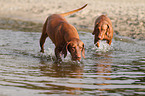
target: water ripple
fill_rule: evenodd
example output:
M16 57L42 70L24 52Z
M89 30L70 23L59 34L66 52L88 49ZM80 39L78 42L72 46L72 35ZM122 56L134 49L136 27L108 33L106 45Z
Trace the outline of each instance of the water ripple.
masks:
M0 46L1 47L0 54L0 94L5 95L6 94L14 96L26 96L31 95L29 96L62 95L74 95L85 96L108 95L112 96L112 95L116 96L131 95L145 95L144 91L145 89L145 51L144 53L145 46L141 42L123 37L123 38L118 36L114 37L113 42L111 46L107 45L105 41L100 41L100 48L95 47L93 43L93 38L91 33L79 32L80 38L85 44L85 48L86 58L79 62L75 62L71 61L71 57L69 53L67 57L63 61L59 63L55 62L54 47L53 43L48 38L45 45L45 54L40 53L39 42L38 43L41 33L29 32L15 32L7 30L0 30L0 39L1 37Z

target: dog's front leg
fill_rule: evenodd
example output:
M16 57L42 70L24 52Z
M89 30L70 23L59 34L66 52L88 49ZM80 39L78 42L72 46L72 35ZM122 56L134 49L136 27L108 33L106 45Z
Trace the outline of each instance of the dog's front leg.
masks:
M55 55L58 61L62 61L60 52L61 52L60 48L58 47L56 47L55 50Z
M94 43L98 48L100 46L98 38L97 40L95 36Z
M112 40L109 36L105 35L104 38L104 40L107 40L107 42L110 46L112 41Z

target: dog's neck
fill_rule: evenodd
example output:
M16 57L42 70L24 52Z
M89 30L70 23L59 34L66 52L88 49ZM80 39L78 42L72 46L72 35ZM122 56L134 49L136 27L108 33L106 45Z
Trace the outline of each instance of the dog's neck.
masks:
M80 41L80 39L78 38L70 38L72 39L67 42L70 42L75 40L76 41Z

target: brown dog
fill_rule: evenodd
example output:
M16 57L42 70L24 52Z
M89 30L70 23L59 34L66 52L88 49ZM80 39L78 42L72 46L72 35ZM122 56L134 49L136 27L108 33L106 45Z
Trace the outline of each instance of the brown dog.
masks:
M110 19L105 15L102 15L100 16L96 19L95 24L94 30L92 34L95 35L94 41L94 45L95 43L98 48L100 46L99 41L100 40L107 40L107 42L110 46L112 41L113 36L113 32L112 23Z
M41 53L42 52L44 52L44 44L47 37L49 36L49 37L55 45L55 55L57 59L61 61L61 53L64 54L64 59L67 55L67 50L69 51L72 57L72 60L79 60L80 62L81 58L81 53L82 51L82 55L85 59L85 55L84 44L79 38L78 32L77 32L76 28L72 25L68 23L64 17L65 16L66 16L70 14L74 13L86 7L87 5L87 4L82 7L78 9L65 13L59 14L53 14L47 18L46 22L44 24L41 37L40 40Z

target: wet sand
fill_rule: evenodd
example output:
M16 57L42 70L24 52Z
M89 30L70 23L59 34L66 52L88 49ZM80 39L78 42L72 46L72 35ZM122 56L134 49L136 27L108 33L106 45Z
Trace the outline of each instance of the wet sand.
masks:
M81 1L75 0L71 1L71 2L67 0L0 0L0 14L1 12L0 19L0 28L2 29L6 29L30 31L34 31L41 32L42 26L45 20L50 14L57 13L62 13L70 11L74 9L80 8L82 6L87 3L88 5L86 8L81 11L74 14L66 17L69 23L73 24L79 30L85 30L91 32L92 32L94 26L94 22L97 17L103 14L106 14L111 20L113 24L114 32L116 34L123 36L127 36L136 39L145 40L145 1L143 0L137 1L139 0L120 0L122 1L116 0L85 0Z

